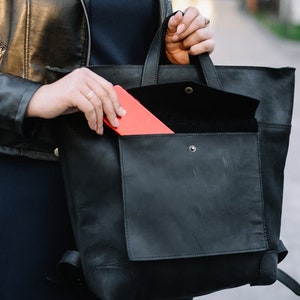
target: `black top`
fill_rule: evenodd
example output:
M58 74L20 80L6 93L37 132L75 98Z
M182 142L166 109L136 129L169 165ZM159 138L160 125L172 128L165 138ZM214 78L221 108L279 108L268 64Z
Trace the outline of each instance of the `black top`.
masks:
M155 0L119 0L115 1L109 0L91 0L89 6L89 15L91 27L92 45L90 65L101 64L143 64L150 44L159 24L159 1Z

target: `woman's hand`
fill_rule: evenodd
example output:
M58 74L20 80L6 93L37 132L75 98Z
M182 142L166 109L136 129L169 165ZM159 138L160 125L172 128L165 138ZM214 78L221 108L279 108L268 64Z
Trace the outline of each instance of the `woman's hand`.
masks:
M99 134L103 134L103 120L104 114L112 125L117 128L119 124L118 119L126 113L120 105L118 98L112 84L103 78L86 68L80 68L75 70L61 79L51 84L45 85L39 88L32 98L27 109L27 117L36 117L48 119L54 118L60 115L74 113L72 112L81 111L84 113L90 128Z
M212 31L209 25L209 20L202 15L200 13L195 7L189 7L183 13L179 11L169 19L165 40L165 47L166 55L169 61L175 64L190 64L189 55L198 55L206 52L210 53L214 50L215 42L213 39Z

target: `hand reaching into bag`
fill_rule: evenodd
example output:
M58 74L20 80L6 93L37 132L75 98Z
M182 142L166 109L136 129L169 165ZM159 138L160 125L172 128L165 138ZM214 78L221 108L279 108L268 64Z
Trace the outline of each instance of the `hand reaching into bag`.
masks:
M27 109L27 117L37 117L47 119L55 118L60 115L68 114L79 111L84 113L90 128L99 134L103 134L103 116L105 115L110 122L114 127L118 127L118 117L125 115L125 110L121 107L116 93L113 87L112 83L99 76L87 68L79 68L57 81L51 84L45 85L39 88L32 98Z
M198 9L194 7L189 7L183 12L179 11L169 19L165 40L165 49L167 58L174 64L189 64L189 55L198 55L206 52L210 53L214 50L215 44L213 37L212 31L209 25L210 21L200 13Z

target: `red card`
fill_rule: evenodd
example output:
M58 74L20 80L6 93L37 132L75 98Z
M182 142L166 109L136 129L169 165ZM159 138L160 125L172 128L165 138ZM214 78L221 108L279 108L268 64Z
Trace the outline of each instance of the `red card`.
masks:
M116 128L112 126L106 118L104 118L104 122L111 128L115 131L120 135L128 135L151 134L170 134L175 133L170 129L162 122L148 110L136 99L123 88L118 85L114 86L114 87L117 94L122 107L126 110L125 116L118 118L119 123L119 127Z

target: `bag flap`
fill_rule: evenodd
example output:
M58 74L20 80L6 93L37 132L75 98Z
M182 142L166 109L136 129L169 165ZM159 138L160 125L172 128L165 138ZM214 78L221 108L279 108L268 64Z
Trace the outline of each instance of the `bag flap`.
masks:
M130 260L150 260L194 257L248 252L264 250L267 246L267 240L265 231L263 203L257 133L212 133L210 134L182 134L168 135L126 136L119 138L126 237L128 253Z

